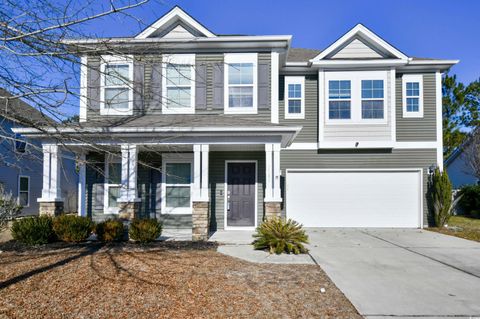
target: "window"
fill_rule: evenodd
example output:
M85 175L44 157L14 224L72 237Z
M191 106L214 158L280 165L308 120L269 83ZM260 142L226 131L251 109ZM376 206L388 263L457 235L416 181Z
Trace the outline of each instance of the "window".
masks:
M194 113L195 105L195 72L194 68L195 64L195 55L189 54L180 54L178 55L170 55L164 57L166 62L164 66L164 95L162 113Z
M185 159L185 156L190 157L190 155L178 156L173 156L169 157L165 155L163 158L162 181L162 214L191 214L192 208L191 192L192 184L192 171L193 167L191 158Z
M285 119L304 119L304 107L305 109L304 100L304 92L305 78L301 77L285 76Z
M226 113L257 113L257 54L239 54L226 54L225 57L225 109Z
M351 80L329 80L329 104L329 119L338 119L342 120L351 118Z
M120 157L109 156L106 160L105 169L104 210L104 214L114 214L118 213L119 209L118 200L120 196L121 188L121 161Z
M133 108L133 64L131 58L126 57L102 56L103 61L101 69L101 81L102 85L100 106L101 106L101 115L131 115Z
M403 117L423 117L423 94L422 89L423 83L423 79L422 75L403 75L402 81L403 83Z
M30 201L30 181L29 176L19 176L18 187L18 200L19 204L23 207L29 207Z
M19 153L25 153L26 149L26 143L25 141L20 134L15 134L15 151Z
M384 119L384 80L361 80L362 94L362 119Z

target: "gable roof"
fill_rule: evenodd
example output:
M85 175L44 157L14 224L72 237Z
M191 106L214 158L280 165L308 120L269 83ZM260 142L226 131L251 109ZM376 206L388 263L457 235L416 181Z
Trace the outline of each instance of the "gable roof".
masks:
M194 18L188 14L181 8L179 6L175 6L168 12L161 17L156 21L141 32L134 38L139 39L143 39L153 37L155 36L168 34L172 30L178 28L178 25L182 29L192 34L192 36L207 37L217 37L214 33L209 30Z
M52 119L35 108L18 98L6 99L0 99L0 116L23 126L37 127L39 126L50 125L55 123ZM13 97L13 95L4 89L0 87L0 97Z
M476 135L480 134L480 128L477 127L466 137L464 142L454 150L450 156L445 160L445 165L447 166L451 164L456 158L458 158L471 143L475 136Z

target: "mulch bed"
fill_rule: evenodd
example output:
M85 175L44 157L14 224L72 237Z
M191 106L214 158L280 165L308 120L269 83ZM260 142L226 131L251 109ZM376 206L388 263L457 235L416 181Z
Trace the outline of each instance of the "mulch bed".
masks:
M361 318L352 305L317 265L288 265L254 264L220 254L215 251L216 245L209 243L173 242L161 242L143 246L127 243L105 245L94 243L71 245L58 243L34 248L26 247L13 242L0 244L0 308L0 318L210 318ZM321 293L321 288L325 288L327 292Z

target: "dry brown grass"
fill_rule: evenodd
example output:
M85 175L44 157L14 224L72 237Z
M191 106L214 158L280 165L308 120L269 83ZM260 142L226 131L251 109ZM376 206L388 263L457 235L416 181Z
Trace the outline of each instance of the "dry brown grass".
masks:
M222 255L211 248L199 247L192 249L187 246L167 247L160 245L152 245L146 248L127 244L117 244L109 246L98 246L92 245L50 248L20 252L3 252L0 256L0 317L15 318L314 318L361 318L347 299L334 285L319 267L308 265L287 265L255 264ZM322 287L326 289L325 293L319 292Z

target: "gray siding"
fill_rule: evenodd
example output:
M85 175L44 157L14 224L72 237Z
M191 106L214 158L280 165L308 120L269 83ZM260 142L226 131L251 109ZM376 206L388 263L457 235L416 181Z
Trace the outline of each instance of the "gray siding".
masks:
M236 151L234 152L209 152L209 170L210 168L209 177L211 198L210 207L210 229L213 230L224 229L224 222L225 210L224 208L225 202L224 198L225 194L225 161L230 160L257 160L257 184L258 188L257 199L257 226L263 221L264 208L263 201L264 195L265 173L265 152L242 152Z
M426 199L428 168L436 162L436 149L413 149L409 150L394 150L390 152L354 151L321 152L313 151L296 151L281 150L281 163L282 175L284 178L286 169L318 169L341 168L350 168L354 169L361 168L422 168L424 181L423 185L424 197L424 223L428 222L428 214L427 199Z
M380 58L385 57L376 51L360 39L356 38L332 55L331 59L344 59L375 58Z
M423 74L423 94L424 118L403 118L402 76L402 74L397 74L396 79L396 123L397 141L436 141L436 96L435 73Z
M305 119L285 119L285 76L281 74L279 81L279 123L285 125L302 126L302 129L294 141L295 143L301 142L306 143L310 142L313 143L318 141L318 75L305 75Z

